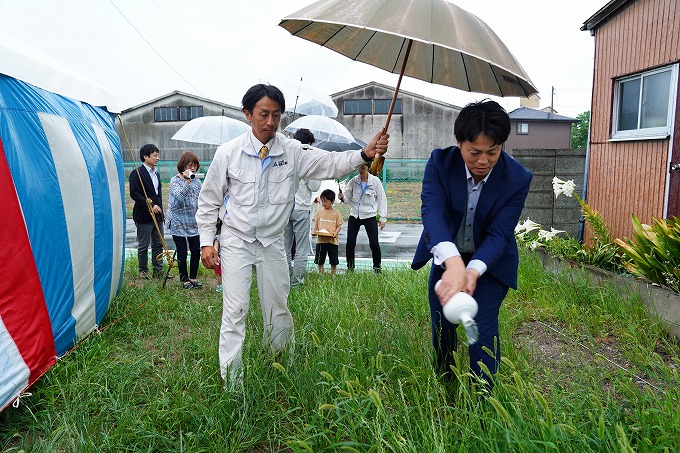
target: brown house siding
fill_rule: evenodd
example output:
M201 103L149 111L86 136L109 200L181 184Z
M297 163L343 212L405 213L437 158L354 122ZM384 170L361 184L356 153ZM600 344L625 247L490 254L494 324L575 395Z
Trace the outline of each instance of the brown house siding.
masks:
M617 237L632 236L631 214L635 213L643 222L650 224L652 217L660 217L664 206L664 190L666 182L662 175L666 175L667 157L667 141L638 141L606 144L592 144L590 152L590 166L588 178L588 204L602 214L611 228L611 232Z
M613 235L619 237L632 236L631 214L635 213L645 223L650 223L653 217L663 217L669 146L669 140L648 140L608 142L611 133L614 83L616 78L672 63L680 60L680 0L639 0L630 2L595 29L595 57L591 133L591 146L588 171L588 203L600 212L611 226Z

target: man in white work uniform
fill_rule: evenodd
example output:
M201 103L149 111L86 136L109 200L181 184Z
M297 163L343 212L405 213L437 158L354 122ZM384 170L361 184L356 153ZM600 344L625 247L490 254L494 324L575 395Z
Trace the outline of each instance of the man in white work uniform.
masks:
M332 179L348 173L362 162L371 160L376 154L387 150L389 136L381 130L371 141L364 150L340 153L329 152L304 145L277 132L285 103L284 97L279 89L271 85L257 84L248 90L242 100L243 111L252 128L250 131L220 146L206 174L199 197L197 219L202 250L202 263L207 268L213 268L221 262L223 279L223 310L219 344L219 357L221 372L227 389L241 382L242 347L245 336L245 323L249 305L253 265L256 271L260 301L264 322L263 342L274 352L282 350L293 337L293 320L287 305L290 283L284 245L283 231L288 221L299 179ZM226 213L221 229L219 258L213 246L219 209L228 195Z

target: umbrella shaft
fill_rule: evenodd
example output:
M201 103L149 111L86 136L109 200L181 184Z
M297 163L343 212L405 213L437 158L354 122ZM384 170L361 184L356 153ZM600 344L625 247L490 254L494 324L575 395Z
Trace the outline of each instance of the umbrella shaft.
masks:
M413 42L413 40L409 39L400 73L396 87L390 107L384 128L386 134L388 129L398 94L405 69Z

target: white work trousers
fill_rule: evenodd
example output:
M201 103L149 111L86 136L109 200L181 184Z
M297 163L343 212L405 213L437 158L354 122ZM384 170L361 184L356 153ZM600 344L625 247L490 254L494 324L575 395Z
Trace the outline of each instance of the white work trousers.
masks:
M284 231L285 249L288 264L292 264L293 270L291 278L291 284L296 285L303 284L305 280L308 261L308 257L311 252L311 244L310 240L311 224L310 211L294 209L291 214L289 222ZM294 238L295 242L295 255L291 258L291 251Z
M223 284L223 310L219 344L219 359L222 378L226 380L228 375L231 382L237 382L240 378L240 369L242 362L242 351L245 335L246 319L249 307L252 278L252 267L255 266L261 307L264 323L263 342L273 353L285 348L287 341L293 341L293 321L287 303L290 286L283 236L265 248L258 240L249 243L237 237L224 227L221 235L220 250Z

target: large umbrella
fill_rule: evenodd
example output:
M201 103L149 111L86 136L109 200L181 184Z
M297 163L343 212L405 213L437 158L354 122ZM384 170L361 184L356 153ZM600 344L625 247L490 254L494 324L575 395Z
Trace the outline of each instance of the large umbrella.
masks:
M316 141L328 141L343 144L355 143L355 140L351 133L341 123L334 119L318 115L310 115L299 118L288 125L284 130L292 134L299 129L309 129L312 133Z
M282 19L279 25L294 35L332 49L354 60L364 62L391 72L400 74L385 126L387 131L403 74L422 80L464 90L499 96L529 96L537 91L524 70L497 35L479 18L457 6L442 0L320 0ZM371 168L373 175L380 171L384 158L380 155Z
M204 116L192 120L188 122L177 131L171 138L175 140L216 145L220 145L250 130L250 126L246 123L230 117L222 116Z

